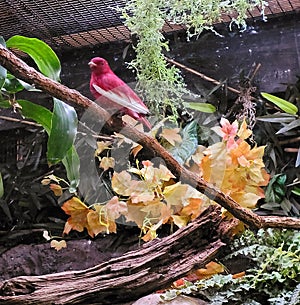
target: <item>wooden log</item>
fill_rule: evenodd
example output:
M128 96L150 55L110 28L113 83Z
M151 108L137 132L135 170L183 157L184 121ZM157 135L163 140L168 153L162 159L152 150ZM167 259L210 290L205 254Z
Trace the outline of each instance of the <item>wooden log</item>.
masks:
M183 276L194 268L202 267L217 256L225 244L223 240L231 239L231 230L236 224L236 220L227 221L222 219L219 206L215 205L208 208L193 222L169 236L144 244L139 250L129 252L122 256L111 259L94 267L84 270L37 276L22 276L10 279L0 283L0 304L7 304L118 304L133 300L169 285L175 280Z

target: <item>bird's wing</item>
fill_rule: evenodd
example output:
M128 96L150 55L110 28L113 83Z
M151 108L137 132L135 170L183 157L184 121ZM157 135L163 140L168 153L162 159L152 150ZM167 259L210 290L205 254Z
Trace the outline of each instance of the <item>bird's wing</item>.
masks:
M117 88L114 89L109 91L106 91L100 87L93 83L93 87L100 95L105 97L117 104L121 106L129 109L135 112L142 114L148 114L149 112L148 108L140 101L133 98L129 95L124 92L123 92Z

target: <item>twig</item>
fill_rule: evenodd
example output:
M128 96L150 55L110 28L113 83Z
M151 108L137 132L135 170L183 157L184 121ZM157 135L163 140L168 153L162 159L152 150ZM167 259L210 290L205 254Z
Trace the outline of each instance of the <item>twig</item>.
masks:
M0 116L0 119L7 120L5 121L10 121L24 124L29 125L40 127L41 127L41 125L37 123L25 120L23 120L15 118L3 116Z
M280 141L278 143L279 145L283 145L288 144L295 143L300 141L300 137L296 137L296 138L289 139Z
M261 63L257 63L259 64L255 65L255 67L250 77L248 75L248 83L251 84L254 78L258 71L261 67ZM255 64L251 65L254 66L254 65ZM250 73L249 74L250 76Z
M93 130L85 124L79 121L79 125L84 129L91 134L93 138L98 139L109 141L113 141L114 138L110 136L104 135L100 135L98 134ZM88 134L82 131L77 131L79 132L83 135L87 135Z
M187 71L200 77L205 80L217 85L221 85L222 83L197 71L182 64L172 59L166 57L166 61L175 65L186 70ZM240 94L240 91L232 87L228 86L226 88L230 91L234 92L235 93Z
M290 153L298 153L299 149L297 148L284 148L284 151Z

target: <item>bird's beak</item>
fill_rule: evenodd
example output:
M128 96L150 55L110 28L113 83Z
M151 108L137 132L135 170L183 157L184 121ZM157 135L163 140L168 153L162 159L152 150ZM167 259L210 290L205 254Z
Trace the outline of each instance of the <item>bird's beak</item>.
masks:
M90 68L98 66L93 62L92 61L87 64L91 67Z

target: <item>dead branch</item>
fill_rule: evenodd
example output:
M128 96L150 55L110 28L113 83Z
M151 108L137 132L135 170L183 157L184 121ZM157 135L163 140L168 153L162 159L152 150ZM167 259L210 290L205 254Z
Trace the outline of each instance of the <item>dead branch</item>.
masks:
M1 116L0 114L0 120L4 120L14 122L23 124L28 125L39 127L41 127L41 125L31 121L23 120L15 118L5 116Z
M275 227L300 229L300 219L286 218L282 219L277 217L270 217L266 220L261 216L257 215L251 211L242 207L230 197L210 185L197 175L183 167L153 138L126 124L121 125L119 121L110 117L109 113L92 101L75 90L67 87L44 76L38 72L1 45L0 46L0 64L17 77L36 86L52 96L71 104L80 106L86 109L89 108L95 116L95 120L103 120L106 126L115 131L120 132L125 136L138 143L150 151L155 155L160 156L178 180L189 184L226 209L235 217L239 219L252 228L263 228L272 226Z
M229 229L236 225L235 220L227 221L221 218L219 206L211 206L202 213L196 221L179 230L173 234L160 240L158 239L143 245L139 250L126 253L120 257L114 258L86 270L73 271L37 276L22 276L10 279L0 283L0 303L4 305L15 304L117 304L136 299L141 296L169 286L175 280L182 277L194 267L199 268L215 258L225 244L221 241L231 236L230 232L223 229L225 225Z
M182 64L172 59L166 57L166 61L187 71L193 74L198 76L203 79L216 85L220 85L222 83L212 78L207 76L204 74L197 71ZM228 86L226 88L230 91L237 94L240 94L240 91L232 87Z
M281 145L289 144L293 143L300 142L300 137L295 137L297 138L292 138L290 139L279 141L278 144Z

